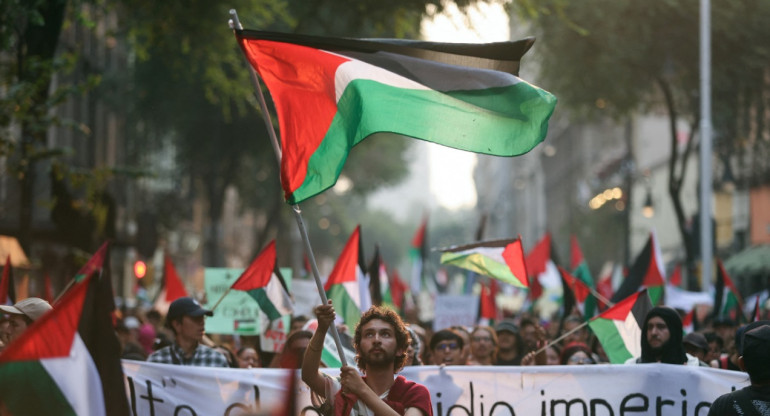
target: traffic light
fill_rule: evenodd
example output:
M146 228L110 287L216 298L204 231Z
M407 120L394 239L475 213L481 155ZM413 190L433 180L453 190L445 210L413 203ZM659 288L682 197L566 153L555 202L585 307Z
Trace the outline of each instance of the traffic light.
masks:
M137 260L134 264L133 268L134 274L137 279L141 279L144 278L147 273L147 266L145 262L141 260Z

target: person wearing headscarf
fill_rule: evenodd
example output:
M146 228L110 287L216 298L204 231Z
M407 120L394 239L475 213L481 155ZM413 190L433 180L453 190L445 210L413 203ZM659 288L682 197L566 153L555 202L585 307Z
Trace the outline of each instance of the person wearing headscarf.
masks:
M641 344L641 357L628 359L627 363L660 363L699 366L699 359L686 354L682 343L683 333L683 327L681 317L674 309L664 306L658 306L651 309L646 316L642 329Z

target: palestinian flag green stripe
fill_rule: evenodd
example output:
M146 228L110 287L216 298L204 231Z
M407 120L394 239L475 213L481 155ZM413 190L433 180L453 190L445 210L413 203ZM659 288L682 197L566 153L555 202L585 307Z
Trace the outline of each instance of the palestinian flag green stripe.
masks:
M16 394L2 395L2 405L13 415L47 415L78 416L75 411L62 393L57 384L39 361L20 361L16 362L10 362L0 366L0 391L24 391L26 394Z
M305 179L300 188L294 192L294 200L302 201L334 185L351 147L374 134L382 139L393 138L392 134L406 136L436 143L462 150L495 155L516 155L528 152L546 136L547 124L554 107L548 99L549 94L525 82L507 86L474 91L452 91L444 93L432 90L401 88L366 79L361 79L350 82L338 103L338 110L322 142L310 158ZM483 140L476 140L456 133L468 129Z
M514 285L521 286L521 284L510 270L509 266L479 252L462 252L460 253L446 252L442 254L440 262L443 264L448 264L455 265L474 272L487 276L494 277Z
M361 314L359 307L355 302L353 298L349 293L350 290L358 290L357 282L351 282L349 283L345 283L332 285L327 292L327 297L332 300L337 315L342 318L346 325L352 330L359 322Z
M266 314L271 321L280 318L281 312L278 310L270 299L265 289L264 288L254 289L246 291L252 298L256 300L259 305L262 312Z

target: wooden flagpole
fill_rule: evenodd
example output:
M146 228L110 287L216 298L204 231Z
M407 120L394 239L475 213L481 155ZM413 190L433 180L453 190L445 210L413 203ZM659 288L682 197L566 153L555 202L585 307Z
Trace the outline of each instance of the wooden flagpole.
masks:
M323 305L327 304L328 300L323 287L312 248L299 206L295 203L291 207L301 235L319 294ZM275 151L279 166L280 166L282 155L273 124L270 118L265 99L259 84L258 74L249 63L248 67L250 71L253 83L262 113L274 151ZM340 338L336 327L333 323L329 329L333 337L339 356L342 365L346 367L347 363L345 358ZM243 29L235 10L231 8L230 12L231 18L229 22L231 29Z

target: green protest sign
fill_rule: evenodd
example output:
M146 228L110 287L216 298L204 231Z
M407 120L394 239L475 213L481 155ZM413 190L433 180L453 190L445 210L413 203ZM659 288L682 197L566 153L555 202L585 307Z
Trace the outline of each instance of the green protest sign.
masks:
M205 327L205 332L215 334L226 334L257 335L262 333L262 328L270 328L268 320L261 312L257 301L245 292L232 289L221 301L214 311L214 316L206 318ZM206 293L207 308L212 308L244 271L240 268L206 268L204 274L204 289ZM291 287L291 269L282 268L281 272L289 288Z

